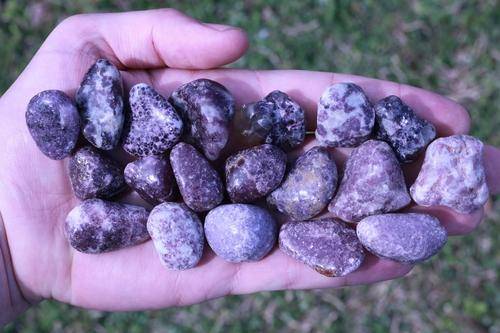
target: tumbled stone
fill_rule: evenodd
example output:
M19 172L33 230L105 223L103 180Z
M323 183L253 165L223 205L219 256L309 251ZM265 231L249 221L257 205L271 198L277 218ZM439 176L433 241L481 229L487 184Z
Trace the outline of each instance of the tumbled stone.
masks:
M225 169L226 188L232 202L249 203L265 196L279 186L284 176L286 168L286 154L276 146L266 144L243 150L231 156L226 160Z
M162 203L154 208L150 213L147 224L147 228L161 261L167 268L175 270L183 270L195 267L202 257L204 244L204 238L203 227L197 215L189 209L186 205L178 203Z
M337 184L337 169L333 159L325 147L314 147L301 155L297 160L282 184L268 196L267 201L270 205L274 206L281 212L287 215L294 220L303 220L308 219L320 213L328 204L332 200Z
M266 143L275 145L286 151L293 149L299 145L304 141L306 128L305 123L304 111L299 104L292 100L286 93L276 90L267 95L264 99L250 104L244 105L242 111L238 112L235 121L238 128L245 138L251 142Z
M77 110L72 101L64 92L56 90L49 90L41 92L33 97L29 102L26 113L26 122L30 133L41 152L51 159L60 160L70 155L76 144L78 139L80 128L80 118Z
M198 212L208 211L220 204L224 198L222 181L218 173L203 156L191 145L184 143L178 143L172 150L170 156L170 161L181 194L184 200L185 204L195 211Z
M110 202L98 199L90 199L84 201L69 212L65 221L65 232L71 246L79 252L95 254L117 250L144 242L149 238L146 225L148 214L145 208L139 206Z
M224 86L214 81L206 79L198 79L191 82L184 84L172 93L170 100L175 107L181 114L185 123L186 136L186 140L200 149L209 160L217 160L221 151L226 145L229 135L229 122L233 118L235 105L234 98Z
M100 149L106 150L110 150L116 147L120 140L122 132L124 120L123 105L123 90L121 74L115 66L105 59L99 59L89 70L86 74L76 94L76 101L81 117L83 125L83 135L91 144Z
M369 138L373 128L375 120L375 113L372 105L362 89L358 86L352 83L339 83L329 86L321 97L318 105L317 116L317 120L316 139L324 145L335 147L353 147L358 145Z
M293 222L289 222L282 225L279 235L279 245L281 250L285 253L311 267L319 273L329 277L338 276L344 276L356 270L362 263L365 256L363 248L356 236L356 232L341 221L333 218L326 218L317 220Z
M88 146L79 149L71 158L69 164L69 170L70 180L75 194L79 199L100 198L109 198L123 191L126 187L122 169L117 163L106 156L101 152L92 146Z
M183 128L183 123L181 118L167 100L151 87L144 83L140 83L132 87L129 99L131 112L128 118L124 138L123 147L128 153L137 156L159 155L164 153L178 142L181 136Z
M376 130L375 134L377 139L385 141L392 147L396 155L400 161L405 163L412 162L417 156L436 136L436 131L434 126L427 121L417 116L411 108L407 105L397 96L391 95L377 102L374 107L376 116Z
M159 156L148 156L140 158L130 163L125 167L124 174L126 183L140 195L146 201L153 205L172 200L175 194L175 181L172 169L168 159L164 154Z
M468 135L453 135L453 136L437 139L428 146L423 165L417 178L410 190L413 200L420 206L445 206L451 208L460 213L470 213L484 205L488 199L489 193L486 181L483 163L483 145L481 141Z
M409 204L411 200L407 190L404 177L398 161L391 148L388 144L382 141L369 140L353 150L346 163L344 175L337 193L329 207L329 211L345 221L356 222L367 216L395 211Z
M270 252L276 243L278 228L277 224L270 213L264 209L257 206L245 204L230 204L217 207L208 213L205 220L205 234L208 242L212 250L219 256L227 261L235 263L243 262L256 261L261 259Z
M424 261L434 255L443 247L447 240L447 231L440 225L439 220L432 216L425 214L409 213L407 214L390 214L369 216L360 221L357 226L357 235L360 241L366 249L377 256L394 260L400 262L413 264Z

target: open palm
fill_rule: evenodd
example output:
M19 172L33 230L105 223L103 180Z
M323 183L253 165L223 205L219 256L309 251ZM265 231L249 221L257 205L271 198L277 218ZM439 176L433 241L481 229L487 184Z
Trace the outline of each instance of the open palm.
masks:
M399 96L423 117L434 123L440 136L468 132L470 122L467 112L456 103L430 92L400 84L355 76L320 72L290 71L206 70L224 65L238 59L245 51L248 43L242 30L225 26L202 24L174 10L158 10L141 12L76 16L64 21L49 37L25 71L0 101L0 213L4 223L17 282L24 296L31 301L43 298L52 298L83 307L106 310L150 309L190 304L225 295L248 293L264 290L335 287L373 282L404 276L412 267L369 256L359 270L345 277L327 278L276 250L260 262L236 264L225 262L208 250L198 267L185 271L169 271L160 264L151 241L134 247L99 255L82 254L71 249L63 234L63 222L67 214L79 201L73 195L66 168L66 161L53 161L41 154L30 137L24 121L25 107L32 96L42 90L59 89L73 96L87 69L99 58L107 58L118 66L122 72L126 89L139 82L146 82L166 96L181 84L202 77L221 82L235 95L238 104L258 100L274 89L285 91L306 109L309 130L314 129L316 102L324 89L333 82L352 81L363 87L373 101L391 94ZM451 235L471 232L482 220L482 210L463 216L446 209L413 207L412 210L430 211L440 219ZM500 163L500 153L494 147L486 147L486 164L491 192L499 192L500 176L491 176ZM419 166L418 162L407 167L405 171L409 183L414 179ZM340 165L350 150L335 148L334 153ZM313 140L308 140L307 147L315 144Z

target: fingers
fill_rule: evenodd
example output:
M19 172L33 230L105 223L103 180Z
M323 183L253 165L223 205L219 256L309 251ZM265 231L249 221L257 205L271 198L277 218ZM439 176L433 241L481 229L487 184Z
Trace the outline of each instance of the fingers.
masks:
M500 149L489 145L485 145L484 150L484 159L486 175L490 192L493 195L500 194Z

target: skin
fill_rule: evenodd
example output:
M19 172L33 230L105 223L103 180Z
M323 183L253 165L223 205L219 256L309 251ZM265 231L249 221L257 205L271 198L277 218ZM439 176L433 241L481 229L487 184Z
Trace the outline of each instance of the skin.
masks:
M54 161L47 158L38 150L25 125L25 109L31 97L44 89L60 89L73 97L85 72L99 58L104 57L116 64L123 74L126 89L139 82L145 82L166 96L182 83L203 77L223 83L235 96L238 105L258 100L277 88L286 92L306 110L309 130L314 130L316 104L323 90L332 83L350 81L360 85L373 102L390 94L398 95L421 116L436 125L439 137L469 131L470 119L465 109L451 100L428 91L396 83L344 74L284 70L262 71L219 69L211 70L236 60L246 51L248 44L244 31L226 26L200 23L172 9L112 14L94 14L71 17L60 24L48 38L19 78L0 100L0 213L0 243L2 247L0 263L10 273L4 280L0 266L0 325L10 320L26 306L48 298L87 308L114 311L154 309L192 304L231 294L244 294L267 290L328 288L371 283L404 276L412 267L370 256L358 271L343 277L326 278L276 249L259 263L230 264L208 252L196 268L186 271L169 271L160 264L151 241L138 246L100 255L88 255L77 252L70 247L63 233L63 222L67 214L78 202L72 192L65 161ZM439 218L450 234L459 235L471 232L483 219L483 209L466 216L441 207L426 208L413 206L412 211L430 212ZM500 167L500 150L488 145L485 149L485 161L490 189L493 194L500 192L500 174L494 171ZM421 160L404 168L410 185L421 164ZM334 149L335 159L341 164L349 153L349 149ZM231 149L238 147L238 140L232 140ZM315 144L310 137L305 149Z

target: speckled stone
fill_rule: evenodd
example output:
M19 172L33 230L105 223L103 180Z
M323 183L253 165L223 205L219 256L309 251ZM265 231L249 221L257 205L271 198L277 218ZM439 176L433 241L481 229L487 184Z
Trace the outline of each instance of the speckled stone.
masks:
M304 141L306 128L305 123L304 111L299 104L292 100L286 93L276 90L267 95L265 98L257 102L245 105L241 111L237 113L235 122L239 130L249 142L267 143L275 145L286 151L290 150L298 146Z
M110 150L116 147L120 140L122 132L124 120L123 105L123 90L121 74L115 66L105 59L100 59L92 66L86 74L76 94L76 101L81 117L83 125L83 135L91 144L98 148L105 150Z
M101 152L92 146L88 146L79 149L71 158L69 164L69 172L71 183L75 194L79 199L102 198L109 198L123 191L126 187L123 175L123 170L117 163L106 156Z
M186 140L200 149L209 160L217 160L221 151L226 145L229 135L229 123L234 115L235 104L233 96L230 93L224 86L214 81L206 79L199 79L183 85L173 92L170 99L172 103L182 116L186 126Z
M342 181L336 195L329 206L329 211L345 221L356 222L367 216L395 211L409 204L411 199L408 193L403 174L398 161L391 148L388 144L382 141L369 140L353 150L347 161Z
M183 128L183 123L181 118L167 100L151 87L144 83L140 83L132 87L129 98L131 112L128 118L124 138L123 147L128 153L137 156L159 155L164 153L178 142L181 136Z
M317 120L316 139L324 145L335 147L353 147L358 145L369 138L373 128L375 120L375 113L372 105L362 89L358 86L352 83L339 83L329 86L321 97L318 105L317 116Z
M149 238L146 225L148 214L145 208L139 206L110 202L98 199L90 199L84 201L73 209L68 215L65 221L65 232L71 246L79 252L95 254L117 250L144 242Z
M419 206L445 206L451 208L460 213L470 213L484 205L488 199L489 193L486 181L483 163L483 145L481 141L468 135L455 135L450 137L440 138L431 143L427 149L424 162L420 172L415 182L411 187L410 191L413 199Z
M181 194L186 205L197 212L201 212L208 211L220 204L224 198L222 181L219 175L216 171L210 164L208 160L191 145L184 143L178 143L172 150L170 156L170 161Z
M276 242L278 229L277 223L273 218L271 214L264 209L257 206L245 204L229 204L220 206L210 211L205 220L205 234L208 242L213 251L219 256L227 261L235 263L243 262L256 261L260 260L272 250Z
M80 127L80 118L77 110L72 101L64 92L56 90L47 90L35 95L29 102L26 113L26 123L30 133L41 152L51 159L60 160L69 156L75 147L79 135Z
M314 147L301 155L297 160L282 184L268 196L267 201L270 205L274 206L281 212L286 214L291 218L295 220L303 220L311 218L320 213L328 204L332 200L337 184L338 177L336 165L333 159L326 148L322 147Z
M243 150L229 157L226 162L225 166L226 188L232 202L247 203L252 202L260 198L265 196L279 186L284 176L286 168L286 154L276 146L266 144Z
M364 247L377 256L394 260L400 262L413 264L424 261L434 255L443 247L447 240L447 231L440 225L439 220L432 216L425 214L409 213L407 214L394 214L376 215L368 217L359 222L357 226L357 235Z
M391 95L379 101L375 104L376 124L376 138L387 142L393 149L396 155L401 162L408 163L413 161L417 156L436 136L436 131L434 126L427 121L417 116L411 108L407 105L397 96Z
M140 195L145 200L151 204L156 205L162 202L170 201L175 195L175 180L171 166L167 157L163 155L158 156L148 156L140 158L130 163L125 167L124 174L126 183Z
M177 203L162 203L154 208L151 212L147 224L147 228L161 261L167 268L175 270L183 270L195 267L202 257L204 245L204 236L203 227L197 215L189 209L186 205Z
M285 253L311 267L319 273L329 277L338 276L344 276L354 271L359 268L363 261L365 256L363 248L356 236L356 232L341 221L333 218L295 222L289 222L282 225L279 235L279 245L281 250Z

